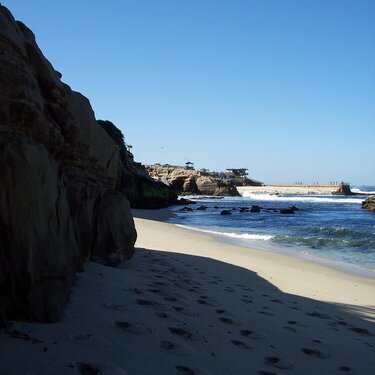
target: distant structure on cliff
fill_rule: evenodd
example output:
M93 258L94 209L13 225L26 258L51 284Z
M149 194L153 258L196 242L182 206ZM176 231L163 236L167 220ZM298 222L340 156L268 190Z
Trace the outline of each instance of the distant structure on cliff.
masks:
M263 186L264 184L260 181L253 179L248 178L248 168L228 168L224 171L214 172L216 171L210 171L205 168L201 168L198 172L204 175L213 177L222 181L223 183L232 185L233 186ZM176 170L195 171L195 167L193 162L187 161L184 166L179 165L163 164L157 163L150 165L145 166L149 173L156 179L160 177L156 171L160 171L163 170L164 172L169 171L171 172Z
M246 168L235 168L237 169L231 168L227 168L225 172L225 179L234 183L235 184L240 184L242 185L246 179L248 175L247 171L249 170Z
M185 163L185 169L188 170L195 170L194 165L195 164L189 161Z

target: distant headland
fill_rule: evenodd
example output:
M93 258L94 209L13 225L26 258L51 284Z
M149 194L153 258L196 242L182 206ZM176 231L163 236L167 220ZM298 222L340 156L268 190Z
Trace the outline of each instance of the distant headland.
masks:
M146 170L156 181L160 181L169 186L181 194L229 195L236 196L246 193L273 194L330 195L356 195L351 191L349 182L331 182L328 184L305 184L301 183L287 184L267 184L256 179L249 177L248 168L228 168L223 171L210 171L205 168L195 170L194 163L188 161L185 166L168 164L162 164L158 163L146 166Z

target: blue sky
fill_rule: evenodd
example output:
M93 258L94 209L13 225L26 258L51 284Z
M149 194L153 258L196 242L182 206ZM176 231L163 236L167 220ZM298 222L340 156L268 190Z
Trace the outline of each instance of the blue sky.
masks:
M89 98L98 119L110 119L122 130L128 143L132 144L136 159L146 164L156 162L182 164L189 159L198 166L216 170L228 167L247 167L252 177L271 183L304 182L323 182L347 180L354 184L375 184L375 1L353 0L168 0L109 0L105 1L71 0L60 1L40 0L10 0L1 2L34 31L40 48L69 85Z

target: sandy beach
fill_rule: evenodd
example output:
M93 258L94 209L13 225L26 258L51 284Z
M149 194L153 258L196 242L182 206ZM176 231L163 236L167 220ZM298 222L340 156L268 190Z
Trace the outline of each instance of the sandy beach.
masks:
M137 250L134 257L116 269L88 262L84 272L79 274L62 322L54 324L16 323L5 333L0 333L0 374L110 374L147 375L151 374L204 375L341 374L372 374L375 367L375 280L352 275L302 259L227 244L207 235L182 228L163 222L169 215L168 211L151 211L135 210L134 214L138 233Z

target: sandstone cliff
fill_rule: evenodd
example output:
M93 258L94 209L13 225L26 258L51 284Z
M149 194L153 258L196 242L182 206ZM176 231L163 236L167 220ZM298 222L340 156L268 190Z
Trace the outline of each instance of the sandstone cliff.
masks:
M174 190L163 183L155 181L147 172L141 164L134 161L133 155L127 149L124 141L124 137L121 132L112 122L108 121L98 120L99 124L113 140L119 148L120 155L117 172L116 189L124 194L128 199L132 208L162 208L177 203L177 196Z
M180 194L202 194L207 195L236 196L240 196L235 186L228 184L206 172L199 171L180 168L158 167L150 167L146 169L150 175L155 179L164 183L174 189Z
M370 210L375 211L375 197L370 197L366 199L366 200L362 202L362 208Z
M8 319L28 319L43 322L57 321L60 317L76 272L82 269L84 262L89 259L108 265L115 265L133 255L136 234L128 201L118 187L119 148L97 122L89 102L86 98L60 81L61 74L55 71L38 48L33 34L22 22L16 22L10 12L0 5L0 220L0 325L4 325Z

